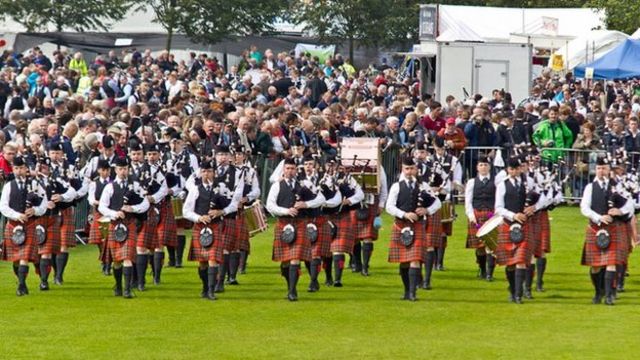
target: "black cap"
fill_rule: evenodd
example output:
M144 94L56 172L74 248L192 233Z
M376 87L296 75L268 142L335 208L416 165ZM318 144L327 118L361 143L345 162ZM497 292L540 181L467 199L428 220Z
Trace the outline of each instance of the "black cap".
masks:
M598 157L596 161L596 165L600 166L609 165L611 165L610 164L609 160L605 157Z
M284 165L297 165L294 159L292 158L286 158L284 161Z
M25 160L23 156L15 156L13 160L13 166L26 166L26 164Z
M230 151L228 146L224 145L220 145L215 148L216 153L229 153Z
M311 161L315 162L315 158L310 154L306 154L303 158L303 162L307 162Z
M43 156L38 159L38 163L41 165L51 166L51 161L49 157Z
M519 159L516 157L512 157L507 160L507 167L515 169L519 168L521 164Z
M100 169L110 169L110 164L108 160L104 159L99 159L97 164L97 168Z
M438 136L437 138L436 136L433 142L433 145L439 148L440 148L444 147L445 143L445 142L444 138Z
M110 135L104 135L102 139L102 144L104 148L112 148L115 144L115 142L112 136Z
M336 157L337 156L330 155L326 157L325 162L327 164L331 163L335 163L337 162Z
M203 170L209 170L213 169L213 165L211 161L205 161L200 164L200 169Z
M179 132L175 131L171 133L170 138L171 141L176 140L182 140L181 134Z
M114 162L116 167L125 167L129 165L128 159L125 157L117 157Z
M444 182L443 178L439 173L435 173L430 177L429 182L429 186L434 187L441 187Z
M62 143L56 141L49 144L49 151L63 151L63 148Z
M144 150L142 144L136 139L131 139L129 143L129 147L130 151L140 151Z
M478 159L478 163L486 163L490 164L491 162L489 158L490 157L484 156L480 156Z
M415 166L415 162L414 162L413 158L409 157L405 157L402 162L402 165L407 166Z
M416 150L424 150L424 151L428 150L428 144L426 142L422 141L417 141L415 146Z
M144 146L145 152L160 152L160 151L159 147L157 143L152 143L154 144L147 144Z

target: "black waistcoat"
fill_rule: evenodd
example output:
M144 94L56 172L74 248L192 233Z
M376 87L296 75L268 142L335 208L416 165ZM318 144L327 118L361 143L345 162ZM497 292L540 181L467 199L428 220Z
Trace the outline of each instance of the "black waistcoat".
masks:
M526 195L526 191L522 180L519 187L515 187L509 178L504 181L505 186L504 203L505 208L510 211L516 213L522 213L524 209L525 205Z
M417 181L414 185L413 191L408 184L404 181L399 181L399 190L396 205L397 208L405 212L415 212L417 205L419 191L419 187Z
M489 210L494 208L495 198L495 193L496 189L493 178L489 176L486 184L483 184L479 177L474 178L474 185L472 202L474 209L485 210Z
M26 209L27 192L26 185L26 180L23 190L19 190L17 180L11 180L11 195L9 201L9 207L14 210L20 213L24 213Z

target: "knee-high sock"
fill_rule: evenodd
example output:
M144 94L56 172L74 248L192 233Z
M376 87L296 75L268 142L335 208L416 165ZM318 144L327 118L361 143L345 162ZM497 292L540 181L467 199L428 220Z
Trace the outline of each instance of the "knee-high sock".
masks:
M43 257L40 261L39 268L41 281L44 283L48 282L48 279L50 271L50 259L44 258Z
M362 257L363 261L362 262L363 268L364 270L368 270L370 261L374 247L374 244L371 242L364 242L362 245Z
M146 274L148 257L147 254L138 254L136 257L136 269L138 284L144 286L146 282L146 278L145 280Z
M224 254L223 257L223 262L218 279L219 284L221 287L224 282L225 278L229 270L230 258L230 254Z
M416 291L418 284L418 277L420 273L420 268L418 268L410 267L408 271L409 281L409 290L410 296L416 297Z
M444 237L443 240L443 246L436 248L437 257L436 261L436 265L443 266L443 261L445 253L445 249L444 244L445 246L446 237Z
M509 291L513 299L516 295L515 271L514 269L509 269L509 267L505 268L506 275L509 285Z
M362 245L361 241L356 240L354 245L352 258L353 256L354 263L356 270L361 270L362 266Z
M608 269L605 273L604 277L605 289L605 296L608 297L612 296L613 294L614 278L615 280L616 272L614 271L608 271Z
M131 291L132 280L133 268L132 266L124 266L123 269L124 280L125 292L130 291Z
M543 257L544 258L539 258L536 260L537 274L537 286L542 289L543 283L544 283L543 278L546 268L547 263L547 259Z
M67 252L62 252L56 256L56 277L61 283L63 280L63 276L66 266L68 262L69 253Z
M208 287L207 286L207 291L213 293L216 282L216 280L218 273L218 266L209 266L206 270L206 280Z
M435 255L435 251L428 251L426 256L425 269L425 276L424 280L427 285L430 285L431 281L431 277L434 266Z
M248 251L244 250L241 250L240 253L240 262L239 267L242 272L246 271L246 268L248 256L249 255Z
M297 283L299 278L300 264L291 264L289 267L289 285L288 283L289 289L289 293L293 295L297 296Z
M410 288L409 277L409 269L408 267L403 265L404 264L400 264L399 271L402 281L404 288L404 297L405 299L409 297Z
M287 285L287 289L289 289L290 284L289 271L289 264L281 264L281 269L280 267L281 272L281 276L286 280Z
M341 282L345 259L345 255L343 254L334 254L333 257L334 266L335 274L335 281L337 282Z
M176 264L180 264L181 266L183 257L186 241L186 239L184 235L179 235L178 234L177 239L178 244L175 251L175 256Z
M161 279L161 273L163 265L164 255L164 251L159 251L161 252L154 252L153 256L154 270L154 282L159 283Z
M238 252L234 252L230 254L229 261L229 279L231 280L235 280L237 275L239 265L240 257L240 253Z
M20 288L25 289L26 289L26 281L29 270L29 266L27 265L19 265L18 270L18 283Z
M603 296L600 282L600 272L593 273L595 272L590 271L590 276L595 292L595 297L599 298Z
M313 258L308 267L310 278L312 282L316 282L318 278L319 268L319 264L320 266L321 259L317 258Z
M322 260L323 268L324 268L326 280L333 280L332 273L332 257L324 257Z
M616 284L615 286L620 289L621 287L622 289L624 285L625 265L619 264L621 265L616 265Z
M122 267L114 268L116 267L114 267L112 272L115 280L116 289L119 291L122 291L122 281L123 271Z
M479 269L482 276L486 276L486 269L487 255L485 254L476 254L476 258Z
M176 248L172 246L166 246L169 257L169 261L168 266L175 266L176 254Z
M487 277L493 277L493 275L495 268L496 265L495 258L492 254L488 254L487 257Z
M515 294L516 298L522 298L523 290L523 284L526 277L527 268L516 268L515 275Z
M208 283L209 285L208 278L208 269L206 268L198 268L198 273L200 280L201 278L202 286L202 293L206 293L208 290Z
M529 291L531 291L532 284L535 272L535 265L530 263L526 270L525 285L524 283L525 288Z

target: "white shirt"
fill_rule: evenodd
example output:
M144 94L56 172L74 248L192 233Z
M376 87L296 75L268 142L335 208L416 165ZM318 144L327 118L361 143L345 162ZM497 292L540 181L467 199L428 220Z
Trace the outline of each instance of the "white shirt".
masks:
M98 210L104 217L112 221L116 219L118 211L110 209L109 206L114 192L113 183L108 183L105 187L100 198ZM146 197L143 197L143 201L137 205L132 205L132 213L142 213L148 210L150 205ZM133 182L133 188L136 193L141 194L143 193L142 189L138 182ZM113 182L127 181L125 180L117 179Z
M399 209L396 205L400 187L399 188L399 183L403 181L409 185L408 180L402 173L399 178L399 181L393 184L389 191L385 209L391 215L395 217L400 219L404 218L406 212ZM429 207L428 206L427 211L428 215L432 215L441 208L441 203L438 197L433 194L431 194L435 199L434 203ZM414 180L414 186L419 186L424 188L428 188L428 184L424 182L421 183Z
M497 185L496 190L495 209L495 213L502 216L510 221L514 221L514 216L517 214L505 208L504 200L506 189L505 182L508 181L515 185L515 181L517 180L519 185L523 183L521 178L516 179L509 177ZM535 205L535 211L539 210L543 208L546 201L545 195L540 195L539 199Z
M289 216L289 208L285 208L277 205L277 200L280 190L280 183L279 181L272 184L268 194L266 208L273 216ZM311 200L305 202L306 207L311 209L313 208L317 208L323 205L326 201L325 197L318 191L315 198ZM292 179L287 179L288 182Z
M587 184L584 190L580 205L582 215L590 219L590 220L600 226L602 219L603 215L597 213L591 209L592 191L594 184L598 184L600 180L596 178L592 183ZM633 202L628 199L625 204L620 210L623 215L628 215L634 211L634 206ZM608 187L608 180L604 180L604 188Z
M474 187L476 178L468 179L465 189L465 214L469 219L474 218L473 197ZM485 179L490 180L490 175L482 176L478 173L478 177L481 181Z
M0 197L0 213L5 217L10 220L17 221L22 213L17 212L9 206L9 201L11 197L11 182L7 182L2 189L2 193ZM44 189L38 182L33 179L31 181L31 186L38 194L43 200L39 206L33 208L35 216L40 216L44 215L47 209L47 202L46 193ZM21 181L26 181L26 179L22 178ZM25 182L25 186L27 186Z
M196 201L200 195L199 192L199 186L195 186L195 183L189 190L189 191L184 203L183 208L183 216L190 221L197 223L201 215L198 215L194 210ZM237 211L240 200L242 196L243 183L242 182L236 183L237 185L233 193L230 204L222 210L225 216L226 215L233 213ZM204 185L212 186L211 182Z
M260 197L261 191L258 179L257 172L253 168L249 166L245 166L244 168L240 168L241 167L236 168L236 171L241 171L244 169L243 182L246 184L250 184L251 188L250 192L246 196L249 202L253 201Z
M110 180L107 178L103 178L99 177L97 180L93 181L90 182L88 192L88 200L91 206L98 206L99 204L99 200L101 199L96 199L95 196L96 194L97 182L107 183Z

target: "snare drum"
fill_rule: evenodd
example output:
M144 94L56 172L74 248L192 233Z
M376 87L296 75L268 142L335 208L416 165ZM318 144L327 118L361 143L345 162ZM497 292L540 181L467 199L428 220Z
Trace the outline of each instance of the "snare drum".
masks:
M102 217L102 218L98 220L99 225L99 229L102 239L106 240L108 237L110 222L110 220L104 217Z
M476 236L481 239L484 243L486 247L492 251L495 251L497 247L498 233L498 227L504 222L504 218L498 215L494 215L494 216L485 222L478 230Z
M176 220L180 220L183 219L183 200L179 198L175 197L171 199L172 203L173 213Z
M455 217L454 208L451 202L452 201L443 201L441 205L440 211L441 221L443 223L449 223L454 221Z
M258 200L250 206L246 207L243 211L247 227L250 237L252 237L261 232L266 231L268 227L266 215L265 214L260 201Z

